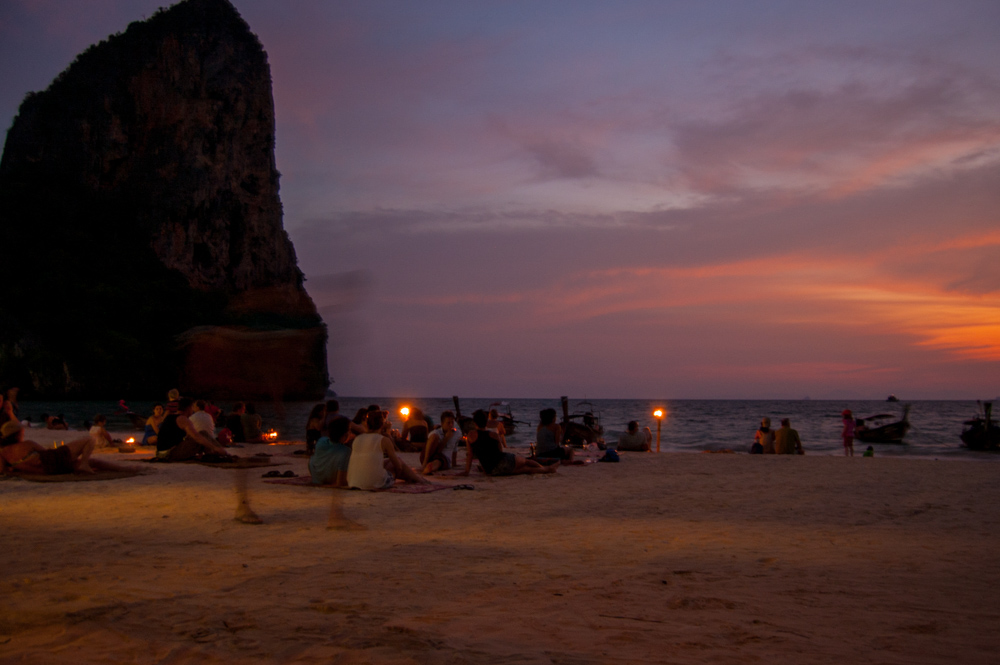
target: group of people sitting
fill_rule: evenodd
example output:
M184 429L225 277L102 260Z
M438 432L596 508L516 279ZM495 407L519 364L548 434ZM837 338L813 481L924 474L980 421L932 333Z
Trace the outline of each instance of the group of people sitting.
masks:
M153 413L146 421L142 445L156 445L158 450L165 450L164 443L160 441L162 428L166 422L176 423L170 416L181 414L186 409L190 409L190 413L183 414L192 425L195 431L223 446L239 443L262 443L266 441L262 428L262 422L253 405L240 402L235 403L231 412L227 415L217 406L205 400L193 400L180 397L179 392L175 389L169 392L166 406L158 403L153 406ZM168 425L168 439L176 439L176 434L172 425Z
M479 410L459 424L453 411L443 411L436 428L418 408L411 411L401 430L394 430L387 411L374 404L362 409L351 420L339 413L339 402L332 400L314 407L307 424L307 449L310 453L309 468L313 483L364 489L379 489L391 486L397 479L413 483L426 483L424 476L456 467L459 447L464 445L466 452L464 469L457 475L468 475L477 459L484 473L495 476L556 472L554 466L507 451L502 423L485 411ZM401 461L396 452L400 451L419 452L420 473Z
M756 433L750 450L750 454L804 454L802 443L797 430L791 428L789 419L784 417L781 421L781 428L777 430L771 430L771 421L768 416L761 419L761 424Z

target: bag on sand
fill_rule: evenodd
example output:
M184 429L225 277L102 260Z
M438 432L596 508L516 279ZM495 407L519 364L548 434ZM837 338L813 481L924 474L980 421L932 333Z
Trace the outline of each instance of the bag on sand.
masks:
M608 449L610 450L606 450L605 455L597 460L600 462L619 462L620 460L619 456L616 450L612 450Z

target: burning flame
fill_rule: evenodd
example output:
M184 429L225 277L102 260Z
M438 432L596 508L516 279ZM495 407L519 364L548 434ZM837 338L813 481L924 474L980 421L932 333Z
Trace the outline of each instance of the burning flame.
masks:
M409 415L410 411L409 407L403 406L400 410L401 415L406 419Z
M664 414L662 410L658 409L653 412L654 417L658 419L662 418Z
M135 439L134 437L130 437L124 442L128 445L134 445L135 443Z

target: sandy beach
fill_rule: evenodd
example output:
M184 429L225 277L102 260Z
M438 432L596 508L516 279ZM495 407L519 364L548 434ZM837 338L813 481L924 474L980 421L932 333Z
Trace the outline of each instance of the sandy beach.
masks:
M681 663L995 663L1000 645L1000 465L907 459L624 453L622 463L563 468L555 476L440 479L443 484L474 483L475 489L416 494L339 491L264 483L260 468L249 471L251 506L266 522L258 527L235 522L234 471L190 464L141 464L147 475L110 481L43 483L14 479L0 481L0 524L4 532L0 619L0 663ZM289 446L246 446L239 455L267 451L279 470L306 474L306 461ZM333 500L366 530L342 531L325 528ZM127 462L143 455L114 454L107 458Z

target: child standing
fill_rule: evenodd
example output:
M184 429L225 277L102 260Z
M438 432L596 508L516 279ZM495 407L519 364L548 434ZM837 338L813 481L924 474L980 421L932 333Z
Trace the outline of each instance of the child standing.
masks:
M855 422L852 413L849 409L845 409L842 413L843 421L843 425L842 436L845 456L853 456L853 442L855 430Z

